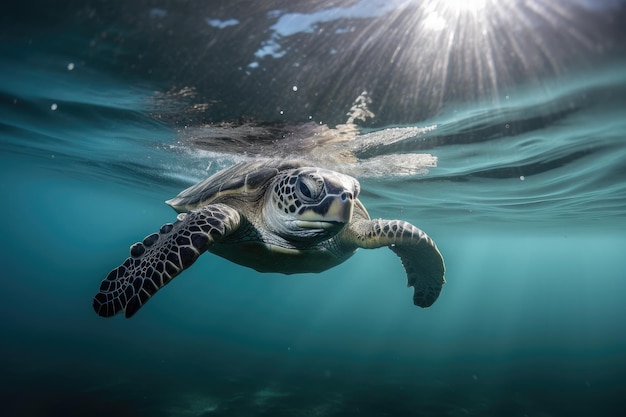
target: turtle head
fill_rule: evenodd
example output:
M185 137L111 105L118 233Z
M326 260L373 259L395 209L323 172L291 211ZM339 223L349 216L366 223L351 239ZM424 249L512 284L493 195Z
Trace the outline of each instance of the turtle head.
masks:
M288 240L324 240L336 235L347 224L351 221L354 204L360 191L360 186L357 180L349 176L333 171L317 168L307 168L289 170L277 175L268 192L264 210L268 226L282 237Z

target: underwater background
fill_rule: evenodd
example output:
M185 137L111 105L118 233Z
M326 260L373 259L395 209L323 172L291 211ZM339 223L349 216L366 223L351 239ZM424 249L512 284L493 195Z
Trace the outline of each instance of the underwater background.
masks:
M626 2L618 0L314 1L103 1L9 2L0 7L0 177L2 236L0 247L0 415L7 416L621 416L626 414L626 121ZM261 274L207 253L131 318L99 318L91 302L105 276L128 256L129 246L176 217L164 201L190 185L237 161L276 156L304 157L353 174L361 181L361 198L371 216L409 220L433 237L446 260L446 284L437 302L429 309L414 307L400 260L389 249L361 250L342 265L320 274Z

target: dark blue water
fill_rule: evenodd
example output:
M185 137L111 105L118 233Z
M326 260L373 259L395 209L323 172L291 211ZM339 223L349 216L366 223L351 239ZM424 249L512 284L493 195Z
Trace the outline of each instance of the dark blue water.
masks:
M626 330L624 326L626 283L626 66L622 1L440 2L273 3L171 2L56 2L54 7L30 1L3 7L0 30L0 179L2 230L0 288L0 415L18 416L623 416L626 409ZM103 277L127 257L129 246L176 217L163 202L189 185L236 161L278 155L305 156L360 177L362 200L373 217L408 219L435 239L446 261L447 282L438 301L428 310L413 306L400 260L388 249L362 250L345 263L325 273L300 275L260 274L207 253L131 318L99 318L90 305ZM364 90L369 116L349 121Z

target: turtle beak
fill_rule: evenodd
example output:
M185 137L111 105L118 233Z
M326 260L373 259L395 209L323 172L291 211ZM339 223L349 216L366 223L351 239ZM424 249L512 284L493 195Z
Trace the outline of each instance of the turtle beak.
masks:
M332 201L328 207L328 210L324 216L326 221L346 224L350 222L352 217L354 197L352 193L345 190L340 196L333 196Z
M338 230L351 221L355 198L353 193L349 191L344 191L338 195L327 195L317 206L309 207L299 213L298 219L296 223L299 227L311 229Z

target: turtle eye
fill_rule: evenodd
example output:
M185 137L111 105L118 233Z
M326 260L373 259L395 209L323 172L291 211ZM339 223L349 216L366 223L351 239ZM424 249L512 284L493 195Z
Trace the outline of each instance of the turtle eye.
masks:
M300 181L298 185L298 188L301 194L309 199L312 198L310 188L306 185L304 181Z
M323 180L309 176L300 176L296 185L298 195L303 201L308 202L313 202L319 200L323 192L324 188L324 184Z

